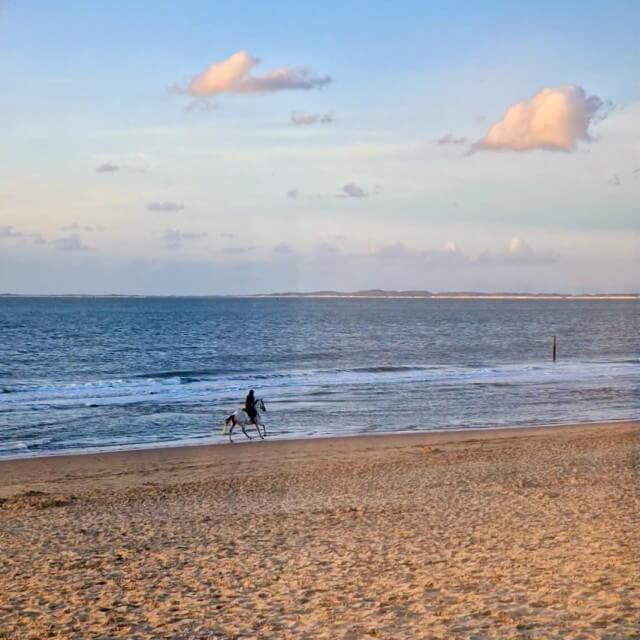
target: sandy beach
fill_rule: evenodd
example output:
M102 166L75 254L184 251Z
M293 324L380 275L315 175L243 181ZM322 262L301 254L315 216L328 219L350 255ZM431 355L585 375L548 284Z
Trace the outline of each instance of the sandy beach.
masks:
M136 451L0 462L0 638L22 639L147 638L557 638L640 638L640 422L560 427L270 442Z

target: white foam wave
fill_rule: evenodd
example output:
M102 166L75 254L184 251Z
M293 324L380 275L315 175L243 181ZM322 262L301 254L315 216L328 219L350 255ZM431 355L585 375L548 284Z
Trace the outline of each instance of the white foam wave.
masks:
M384 390L385 386L422 383L432 386L557 384L590 385L598 379L610 384L612 380L638 375L638 365L633 363L581 362L506 364L482 367L472 366L428 366L412 365L388 367L366 367L346 369L324 369L278 372L271 376L263 376L259 383L259 393L270 398L321 396L323 391L328 395L343 392L346 388L369 387ZM246 374L233 377L205 379L183 384L179 378L126 378L20 387L20 392L5 394L0 402L0 413L51 408L94 407L142 403L153 404L179 403L234 404L241 399L248 385L254 386L254 380Z

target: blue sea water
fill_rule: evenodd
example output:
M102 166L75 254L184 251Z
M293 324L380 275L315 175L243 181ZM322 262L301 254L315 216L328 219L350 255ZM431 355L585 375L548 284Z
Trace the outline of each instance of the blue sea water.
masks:
M159 446L174 443L224 442L220 427L225 416L240 405L249 387L265 398L268 435L274 438L529 425L640 418L640 305L637 301L378 299L0 298L0 457L22 457L55 453ZM551 336L557 334L559 361L551 362Z

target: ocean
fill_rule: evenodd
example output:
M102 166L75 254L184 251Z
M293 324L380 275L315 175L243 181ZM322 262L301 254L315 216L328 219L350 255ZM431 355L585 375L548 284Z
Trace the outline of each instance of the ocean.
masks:
M6 298L0 298L0 458L11 458L177 444L224 443L221 428L224 417L241 404L249 387L265 399L268 438L303 438L336 435L538 425L640 418L640 302L632 301L568 300L331 299L219 298ZM558 337L558 362L551 362L551 336ZM238 430L235 440L245 439Z

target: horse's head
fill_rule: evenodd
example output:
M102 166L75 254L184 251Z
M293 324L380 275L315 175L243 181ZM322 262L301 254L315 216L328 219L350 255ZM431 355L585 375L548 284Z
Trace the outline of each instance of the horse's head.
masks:
M256 401L256 406L260 411L265 412L267 411L266 408L263 398L257 398Z

